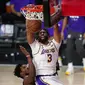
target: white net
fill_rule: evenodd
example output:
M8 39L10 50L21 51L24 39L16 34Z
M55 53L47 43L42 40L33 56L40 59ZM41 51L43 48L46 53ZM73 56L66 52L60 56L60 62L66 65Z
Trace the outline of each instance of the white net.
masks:
M43 11L43 5L38 5L30 4L26 6L22 8L21 7L21 12L26 19L33 20L39 20L43 21L44 20ZM54 16L54 15L59 13L61 9L60 8L58 5L56 6L51 6L50 9L50 16Z
M22 8L21 7L21 12L26 19L33 20L39 20L43 21L43 9L42 5L36 5L30 4L26 6Z

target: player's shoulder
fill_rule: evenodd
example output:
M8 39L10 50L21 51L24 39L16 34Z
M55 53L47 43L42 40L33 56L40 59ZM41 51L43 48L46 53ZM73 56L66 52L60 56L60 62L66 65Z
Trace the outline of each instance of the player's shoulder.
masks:
M38 40L36 40L31 44L30 45L30 46L32 50L33 55L38 54L40 49L41 45Z
M62 42L58 43L60 42L55 42L57 41L53 38L51 38L50 41L50 43L60 47L61 43Z
M33 43L30 44L30 46L34 46L32 45L36 46L34 45L39 44L38 40L35 39Z

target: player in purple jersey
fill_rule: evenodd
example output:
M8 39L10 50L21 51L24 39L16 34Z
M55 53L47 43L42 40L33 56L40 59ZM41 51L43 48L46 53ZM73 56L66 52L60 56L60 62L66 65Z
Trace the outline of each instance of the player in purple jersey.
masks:
M68 63L68 67L66 71L67 76L68 75L73 73L74 72L73 63L73 62L72 58L74 50L74 45L76 45L76 50L80 57L81 55L83 62L83 68L85 72L85 52L84 48L82 44L83 38L84 40L85 30L85 17L83 16L67 16L69 17L64 17L63 22L63 24L61 33L62 39L64 35L64 33L63 32L66 26L67 26L68 35L67 36L67 42L66 55Z

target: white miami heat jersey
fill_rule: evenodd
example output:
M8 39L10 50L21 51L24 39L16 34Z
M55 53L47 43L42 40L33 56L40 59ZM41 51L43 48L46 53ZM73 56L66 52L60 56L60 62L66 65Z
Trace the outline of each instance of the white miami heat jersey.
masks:
M60 44L58 43L53 39L54 40L50 40L48 44L46 45L40 43L36 40L31 44L30 44L32 51L34 64L36 69L36 74L39 75L50 75L55 73L56 71L56 64L58 56L58 52L59 50Z

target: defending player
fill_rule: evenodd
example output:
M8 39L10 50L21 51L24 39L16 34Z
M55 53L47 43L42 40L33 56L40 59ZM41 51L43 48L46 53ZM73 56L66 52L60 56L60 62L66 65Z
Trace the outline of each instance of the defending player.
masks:
M28 62L28 66L24 64L19 64L15 67L14 74L14 75L18 77L23 78L23 85L35 85L35 74L36 76L34 64L33 65L31 57L29 53L30 52L26 52L28 51L22 46L20 46L20 48L23 54L25 54L25 55L27 58Z

